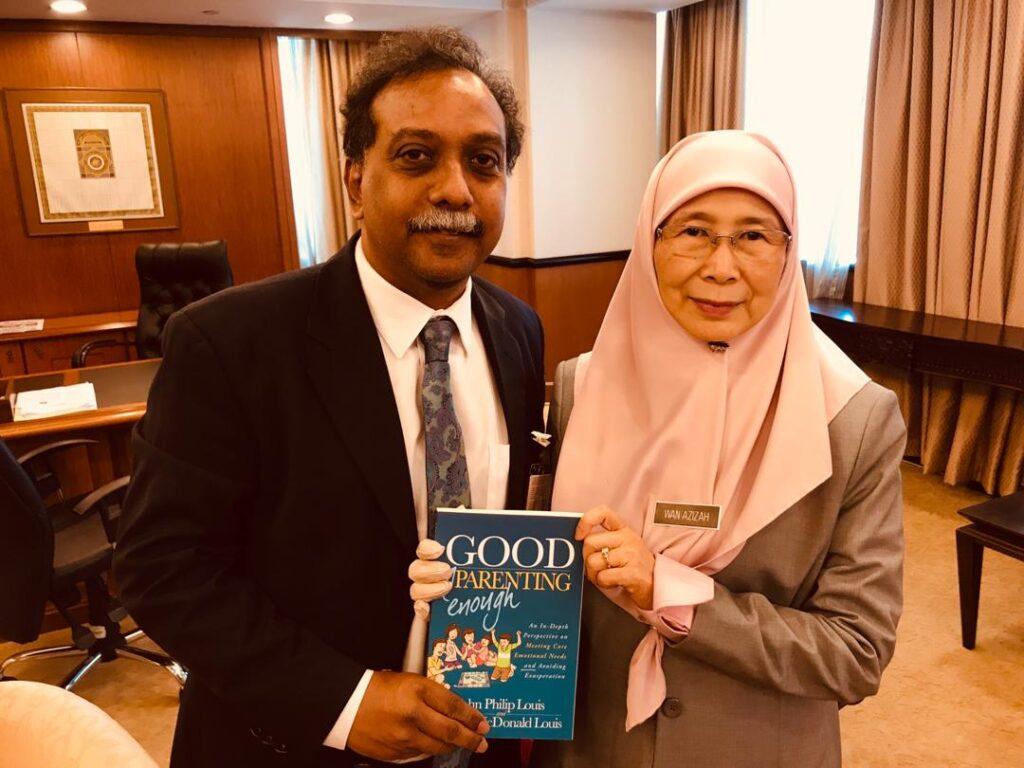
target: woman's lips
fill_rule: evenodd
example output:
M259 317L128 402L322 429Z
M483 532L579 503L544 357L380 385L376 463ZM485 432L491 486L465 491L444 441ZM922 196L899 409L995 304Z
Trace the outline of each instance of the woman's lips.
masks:
M721 318L727 317L741 302L719 302L699 299L694 297L690 297L700 311L708 317Z

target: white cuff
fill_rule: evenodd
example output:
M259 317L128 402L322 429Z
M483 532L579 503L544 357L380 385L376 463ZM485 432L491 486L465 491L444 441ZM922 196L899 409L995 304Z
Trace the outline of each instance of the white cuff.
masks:
M338 719L324 741L324 745L335 749L342 750L346 748L348 737L373 673L373 670L367 669L360 680L342 711Z

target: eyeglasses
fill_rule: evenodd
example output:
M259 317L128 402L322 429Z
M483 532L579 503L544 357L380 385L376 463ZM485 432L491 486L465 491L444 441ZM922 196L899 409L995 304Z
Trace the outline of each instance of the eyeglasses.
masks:
M715 249L720 239L728 239L734 254L756 261L767 260L777 255L780 247L787 247L793 236L784 231L771 229L752 229L740 230L729 234L713 233L704 228L696 226L684 226L676 230L668 230L664 227L660 227L655 230L655 239L669 242L674 255L697 259L707 258Z

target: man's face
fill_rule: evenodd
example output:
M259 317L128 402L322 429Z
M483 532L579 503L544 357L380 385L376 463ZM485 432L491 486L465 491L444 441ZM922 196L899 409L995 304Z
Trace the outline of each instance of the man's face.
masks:
M364 249L372 265L396 287L422 300L460 288L468 276L486 259L498 241L503 226L506 191L505 123L501 108L482 80L464 69L425 73L389 84L375 98L372 108L376 130L374 144L366 150L362 163L348 162L345 180L357 219L362 221Z

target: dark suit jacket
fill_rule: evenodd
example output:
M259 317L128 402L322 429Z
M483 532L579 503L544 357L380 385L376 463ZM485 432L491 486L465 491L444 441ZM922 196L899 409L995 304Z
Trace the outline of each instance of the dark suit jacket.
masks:
M114 567L122 599L142 629L192 672L182 698L172 760L174 766L349 766L371 763L353 753L320 746L366 669L400 669L412 615L407 570L417 543L414 507L401 427L380 342L354 266L354 239L328 263L221 292L173 315L164 332L164 360L151 388L147 414L134 436L134 470L121 525ZM530 463L536 459L529 431L543 428L543 337L537 314L518 299L483 280L475 279L472 301L501 397L510 442L509 507L524 505ZM515 745L506 741L476 765L492 764Z

